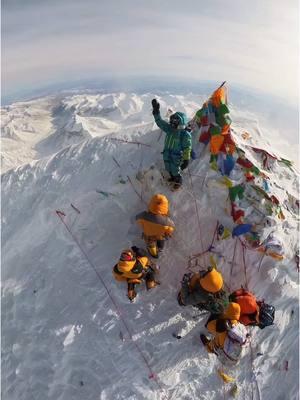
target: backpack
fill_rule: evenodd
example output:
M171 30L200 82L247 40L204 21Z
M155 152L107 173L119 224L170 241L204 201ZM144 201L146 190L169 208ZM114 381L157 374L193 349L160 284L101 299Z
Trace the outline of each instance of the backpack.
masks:
M275 313L275 307L266 303L262 302L260 302L259 305L260 309L259 314L259 323L258 325L260 329L264 329L267 326L269 326L273 324L274 323Z
M239 304L241 308L241 314L250 314L256 311L257 304L256 297L250 292L242 288L238 290L237 290L230 295L230 299L231 297L233 301Z
M243 348L246 343L248 335L245 326L240 323L238 323L231 327L227 332L227 336L224 343L223 349L217 349L218 356L222 364L231 365L235 365L239 361Z
M240 318L240 322L244 325L257 325L258 320L259 306L255 296L252 293L241 288L230 295L230 300L239 304L241 309Z
M241 308L241 315L240 320L244 325L249 325L249 321L247 324L243 319L244 315L248 316L251 321L253 319L250 324L253 325L257 325L260 329L264 329L266 326L270 326L274 323L275 313L275 307L266 303L263 301L257 301L255 296L250 292L242 288L236 291L230 295L231 301L237 302ZM257 315L256 307L258 307L258 319L259 323L255 322L257 321L255 315Z

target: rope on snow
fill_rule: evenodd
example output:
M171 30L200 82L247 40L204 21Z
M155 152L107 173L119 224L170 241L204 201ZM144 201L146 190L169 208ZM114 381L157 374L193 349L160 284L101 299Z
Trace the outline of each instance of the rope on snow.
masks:
M194 188L192 180L191 171L190 173L190 169L188 166L188 170L191 187L192 192L194 200L197 217L199 230L200 239L202 252L204 255L204 247L202 237L201 226L199 212L198 207L197 200L195 196Z
M156 383L160 391L162 392L164 391L156 375L153 371L150 365L139 346L133 338L131 331L118 305L105 282L97 270L97 269L86 251L80 243L64 219L67 215L65 213L59 210L56 210L56 214L59 219L64 226L77 246L88 262L96 274L99 280L105 289L115 308L118 316L123 323L124 326L128 333L130 339L139 353L145 364L149 372L149 379L153 379ZM164 394L164 397L168 400L169 396Z
M255 373L254 366L254 359L253 352L254 354L252 343L252 337L253 336L249 335L249 339L250 353L251 364L252 376L253 378L251 382L252 392L252 400L254 399L253 381L255 381L258 399L261 400L261 397L260 390L257 378ZM242 247L243 263L245 278L245 287L248 291L248 279L247 275L246 258L246 254L247 248L241 240L239 239L240 242ZM260 259L262 260L264 256Z

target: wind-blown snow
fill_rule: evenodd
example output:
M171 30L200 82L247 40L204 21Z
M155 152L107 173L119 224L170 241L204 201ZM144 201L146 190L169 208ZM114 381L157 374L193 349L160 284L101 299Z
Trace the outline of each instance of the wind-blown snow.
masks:
M214 399L229 398L228 390L217 375L218 361L201 346L199 338L207 316L193 317L193 310L178 307L176 297L182 276L187 270L188 257L209 247L218 220L230 228L234 226L226 210L226 190L220 186L218 173L209 169L209 154L204 151L200 160L193 161L190 167L191 178L185 173L183 190L173 193L164 184L161 176L163 136L153 122L150 107L151 95L121 94L78 95L51 97L12 105L3 109L2 156L2 317L2 394L4 399L49 399L58 400L81 399ZM276 226L285 248L285 258L282 263L255 251L246 250L246 277L240 242L236 239L217 242L218 264L230 289L236 289L247 282L250 290L276 307L276 324L263 330L252 329L253 372L250 347L246 348L240 364L227 372L237 377L240 399L286 400L298 399L298 274L294 258L297 245L298 216L293 210L284 208L285 220ZM144 244L133 217L145 208L152 195L160 191L169 197L171 210L177 229L159 262L161 285L148 292L142 286L138 288L138 300L133 304L128 303L125 286L114 281L111 271L124 247ZM249 144L275 151L266 143L257 119L232 106L234 136L250 158L254 156L246 149ZM287 201L287 192L298 198L298 174L278 164L270 176L271 185L282 202ZM207 96L160 95L162 115L170 108L188 112L190 118ZM88 260L55 214L55 209L66 213L65 220L92 264ZM149 376L149 371L134 342L138 345L162 387L162 392ZM92 266L104 281L118 306L117 311ZM133 336L131 340L118 313L126 320ZM179 342L171 336L175 330L184 336ZM251 139L242 139L241 132L250 132ZM207 255L199 262L204 266L210 262ZM150 146L125 143L119 140L144 143ZM196 215L196 203L200 217L200 226Z

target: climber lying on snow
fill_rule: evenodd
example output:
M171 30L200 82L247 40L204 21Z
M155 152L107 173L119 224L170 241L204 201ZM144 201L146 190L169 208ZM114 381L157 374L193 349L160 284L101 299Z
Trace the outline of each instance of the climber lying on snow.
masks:
M136 297L135 286L136 284L140 284L143 280L146 282L146 286L148 290L156 286L158 283L155 279L155 274L157 271L155 267L148 258L145 250L137 248L135 245L131 249L127 249L122 251L119 262L114 266L113 271L113 275L116 280L122 282L122 281L127 282L128 286L128 297L131 302Z
M165 244L165 239L170 238L175 228L174 222L168 217L169 207L168 199L164 195L160 194L155 194L152 198L149 204L148 210L141 213L136 216L136 220L143 230L143 237L146 243L148 251L152 257L157 258L159 257L159 253L162 252Z
M263 301L258 301L252 293L242 288L230 294L229 299L231 301L239 304L240 308L240 317L239 321L244 325L257 326L262 329L273 324L275 314L275 310L274 306L268 304Z
M228 302L228 297L226 293L223 289L223 279L221 273L211 266L207 270L203 270L193 274L189 273L184 275L181 289L178 295L178 301L179 305L184 306L191 305L198 308L206 310L214 314L222 314Z
M206 327L213 337L211 339L203 334L200 335L200 339L209 352L217 355L221 363L228 365L235 365L240 359L243 347L246 343L248 335L245 326L239 323L240 313L240 306L236 303L230 301L224 313L218 317L211 315L206 323Z
M166 133L163 152L163 157L165 168L170 175L169 182L173 184L174 189L180 188L182 184L182 172L188 165L191 157L192 143L191 133L185 128L187 124L187 118L185 114L181 112L177 112L171 115L170 118L169 123L163 120L160 115L160 105L155 98L152 102L153 111L152 112L157 126Z

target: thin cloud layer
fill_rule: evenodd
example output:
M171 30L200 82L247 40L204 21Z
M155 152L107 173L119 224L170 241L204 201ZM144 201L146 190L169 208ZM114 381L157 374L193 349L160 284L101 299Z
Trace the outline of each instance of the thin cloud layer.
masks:
M155 0L147 3L136 0L110 1L88 0L84 2L80 0L40 1L4 0L2 6L2 78L3 96L24 89L35 89L62 81L68 81L118 75L161 76L175 76L214 81L224 80L261 90L286 99L295 103L298 87L298 2L294 0L284 3L278 0L254 1L246 3L236 0L225 2L218 0L203 2L192 0L184 4L180 1L162 2Z

